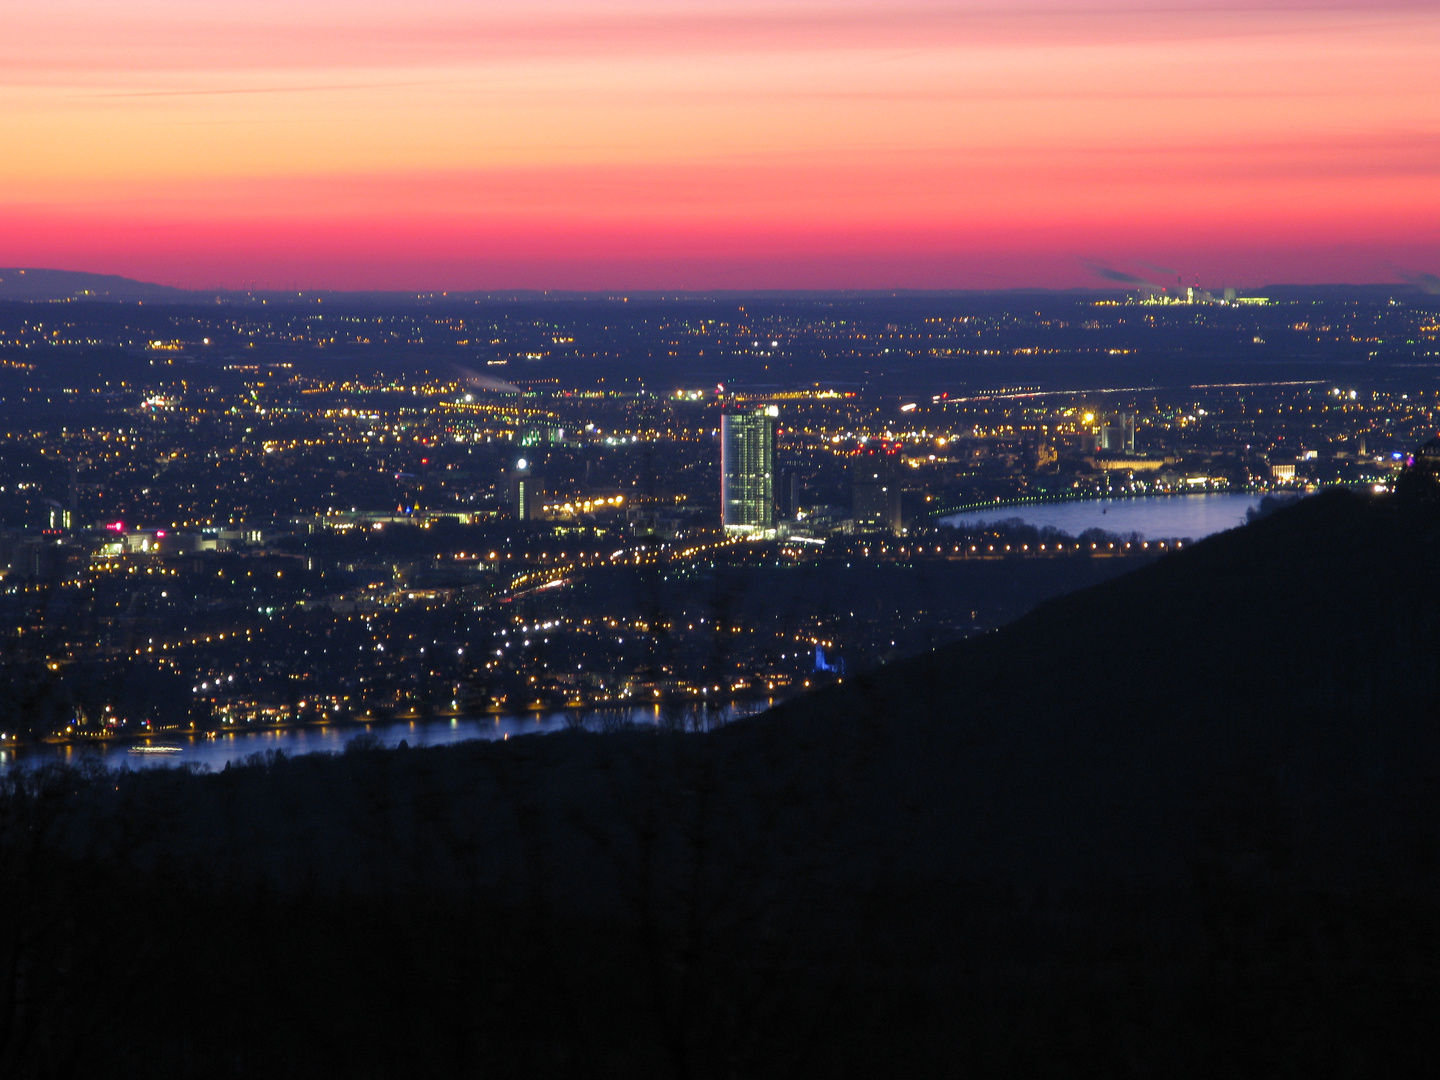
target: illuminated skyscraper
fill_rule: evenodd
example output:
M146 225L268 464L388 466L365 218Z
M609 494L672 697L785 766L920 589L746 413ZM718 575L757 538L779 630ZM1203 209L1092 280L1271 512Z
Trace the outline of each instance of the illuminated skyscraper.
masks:
M508 474L510 489L510 504L515 517L520 521L537 520L540 516L541 499L545 483L544 477L534 473L530 464L526 459L520 458L512 472Z
M1099 432L1099 449L1106 452L1134 455L1136 440L1135 416L1131 413L1112 413L1104 416Z
M760 410L722 414L721 424L721 483L722 523L725 528L740 531L760 531L773 529L775 519L774 486L774 428L779 408L771 406Z

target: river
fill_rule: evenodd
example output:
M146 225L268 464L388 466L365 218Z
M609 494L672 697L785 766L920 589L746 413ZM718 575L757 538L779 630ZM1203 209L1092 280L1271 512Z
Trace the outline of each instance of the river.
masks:
M0 749L0 770L14 765L33 767L53 762L78 762L89 757L113 768L194 765L217 771L257 753L281 751L288 755L342 751L352 739L368 733L390 748L404 741L411 747L446 745L474 739L496 740L523 735L556 732L580 723L594 731L619 723L655 725L663 718L659 706L604 709L585 712L571 710L513 716L461 717L438 719L227 732L214 737L166 736L135 742L45 745ZM763 700L728 704L712 712L689 710L681 718L688 722L703 720L710 725L721 724L765 710L774 702ZM143 752L145 748L174 748L172 752Z
M1018 518L1035 527L1052 527L1074 537L1092 527L1123 535L1135 533L1148 540L1199 539L1244 523L1247 510L1258 505L1263 496L1257 494L1213 493L1203 494L1061 501L969 511L944 518L943 522L960 526Z

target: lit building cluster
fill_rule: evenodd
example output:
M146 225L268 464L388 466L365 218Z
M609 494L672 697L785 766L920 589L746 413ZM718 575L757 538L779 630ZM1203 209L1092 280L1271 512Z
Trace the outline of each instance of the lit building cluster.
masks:
M1416 305L1091 304L1073 301L1050 312L934 312L705 302L680 311L657 304L622 319L608 307L361 314L315 298L298 306L220 305L210 311L34 305L0 311L0 598L7 677L22 678L28 729L43 737L119 737L161 731L223 732L275 724L780 695L999 624L1042 594L991 590L984 568L997 563L1079 584L1173 548L1173 538L1059 538L1013 526L955 532L945 515L1091 497L1388 486L1409 454L1435 434L1440 400L1419 359L1434 352L1437 314ZM1161 381L1152 364L1196 340L1246 352L1279 343L1338 351L1334 370L1309 374L1226 361ZM1061 356L1104 364L1079 386L1043 367Z

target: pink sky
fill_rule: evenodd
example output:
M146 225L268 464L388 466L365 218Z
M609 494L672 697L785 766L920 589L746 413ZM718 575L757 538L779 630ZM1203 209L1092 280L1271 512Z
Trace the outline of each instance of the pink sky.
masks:
M1425 2L1234 0L1223 6L1131 0L849 0L548 0L249 0L224 6L202 0L50 0L6 13L0 65L0 264L88 269L183 285L421 288L997 287L1098 284L1086 260L1134 270L1161 265L1208 284L1395 279L1397 271L1440 272L1440 4Z

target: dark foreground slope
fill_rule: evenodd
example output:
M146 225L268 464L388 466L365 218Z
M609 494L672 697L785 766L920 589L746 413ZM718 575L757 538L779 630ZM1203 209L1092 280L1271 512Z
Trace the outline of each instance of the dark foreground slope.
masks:
M1092 590L1049 603L1000 633L900 665L711 734L579 733L494 744L272 761L214 776L54 774L7 801L0 881L6 939L0 965L0 1076L872 1076L877 1074L1267 1076L1430 1074L1437 1062L1437 685L1440 518L1428 505L1335 494L1313 500Z
M932 863L1015 879L1151 882L1186 878L1203 851L1231 849L1217 830L1264 818L1285 840L1284 865L1334 885L1353 885L1376 862L1423 850L1439 823L1421 810L1433 808L1440 768L1440 522L1428 508L1334 492L1204 543L1188 552L1089 591L1046 604L998 633L883 670L842 690L798 702L766 720L822 726L829 715L865 716L892 734L896 800L903 784L934 808Z

